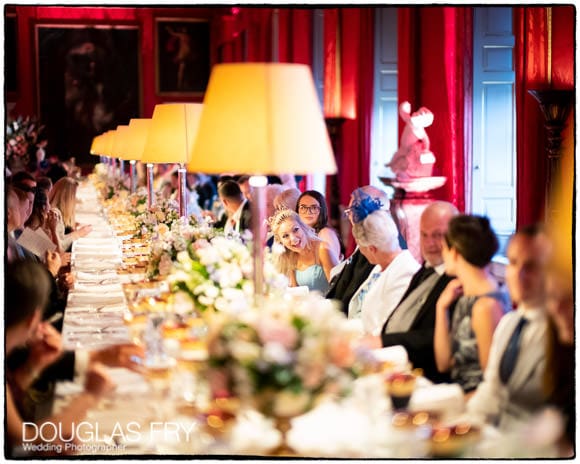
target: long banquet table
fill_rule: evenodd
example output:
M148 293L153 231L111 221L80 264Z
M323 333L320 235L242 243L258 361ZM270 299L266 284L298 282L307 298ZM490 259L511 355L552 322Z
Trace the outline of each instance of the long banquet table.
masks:
M267 455L280 442L280 434L269 420L252 410L241 411L228 434L208 429L205 416L176 400L184 392L179 382L174 382L171 397L162 401L152 395L149 384L140 374L126 369L110 368L109 373L117 384L116 393L100 402L99 406L88 413L82 433L78 432L74 453L81 455ZM121 261L121 242L107 221L97 200L97 194L91 183L83 182L78 189L77 222L92 224L92 232L74 243L71 261L76 280L74 288L70 291L63 326L64 348L92 350L129 341L129 333L123 322L123 313L126 308L121 282L145 277L137 275L119 275L116 270ZM325 402L310 412L293 420L292 427L287 436L287 442L298 456L328 457L343 457L418 458L429 456L429 429L425 427L395 427L380 376L371 375L356 380L351 397L339 402ZM411 400L410 410L436 410L453 418L463 413L463 395L457 385L433 385L421 378ZM510 456L515 445L491 427L483 427L481 441L465 454L480 457ZM82 390L83 378L74 382L62 382L57 385L55 396L55 412Z

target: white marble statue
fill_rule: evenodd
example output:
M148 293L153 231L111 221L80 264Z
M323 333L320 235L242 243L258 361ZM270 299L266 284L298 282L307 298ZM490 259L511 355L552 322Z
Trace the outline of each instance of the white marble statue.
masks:
M433 172L433 165L435 161L435 156L430 150L430 141L425 129L432 124L434 117L433 113L425 107L421 107L415 112L411 114L411 106L409 102L402 102L399 108L399 112L401 117L406 124L401 137L399 149L393 156L391 160L387 165L393 172L398 180L406 180L425 177L431 177Z

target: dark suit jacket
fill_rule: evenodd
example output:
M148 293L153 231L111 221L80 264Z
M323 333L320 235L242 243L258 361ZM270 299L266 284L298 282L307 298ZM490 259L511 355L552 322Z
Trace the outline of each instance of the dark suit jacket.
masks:
M251 205L248 200L244 205L242 209L242 213L240 219L240 226L239 231L241 234L244 230L249 229L251 230L252 224ZM220 218L214 225L215 228L219 228L223 229L229 219L225 212Z
M386 320L381 333L382 343L384 347L396 345L403 345L408 352L409 360L415 368L419 368L423 369L424 375L432 381L436 383L449 382L449 375L438 372L435 361L433 343L435 320L435 309L436 303L440 295L451 279L453 278L443 273L435 283L414 320L409 331L385 334Z
M250 229L251 231L252 223L251 205L249 201L247 201L244 205L242 209L242 213L240 219L240 223L239 232L241 233L245 230Z
M360 286L366 279L375 266L368 261L358 248L351 256L350 261L346 264L342 270L330 283L330 287L325 296L328 299L334 299L342 301L342 311L348 316L348 306L351 299L354 294Z

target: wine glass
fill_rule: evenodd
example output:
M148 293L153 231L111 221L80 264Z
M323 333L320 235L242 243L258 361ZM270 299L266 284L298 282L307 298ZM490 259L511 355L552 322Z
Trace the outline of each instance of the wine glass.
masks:
M414 373L406 372L396 372L387 376L385 382L386 390L390 397L393 409L398 410L402 410L407 409L416 384L416 377Z

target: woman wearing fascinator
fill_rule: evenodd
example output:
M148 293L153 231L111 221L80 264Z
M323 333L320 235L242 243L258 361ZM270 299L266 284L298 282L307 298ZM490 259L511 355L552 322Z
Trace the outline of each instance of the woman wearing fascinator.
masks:
M288 209L280 209L268 220L276 242L284 245L284 250L278 257L277 265L279 270L289 278L290 286L307 286L311 291L316 290L324 294L328 288L331 269L338 263L338 258L328 247L326 243L320 240L312 229L304 224L297 213Z
M353 225L353 235L361 252L374 267L367 278L360 286L351 299L348 308L348 319L360 318L364 332L373 335L378 335L383 325L402 297L413 275L418 270L419 265L408 250L402 250L399 243L397 228L391 216L388 212L381 209L383 205L379 199L371 197L361 189L353 191L350 214Z

